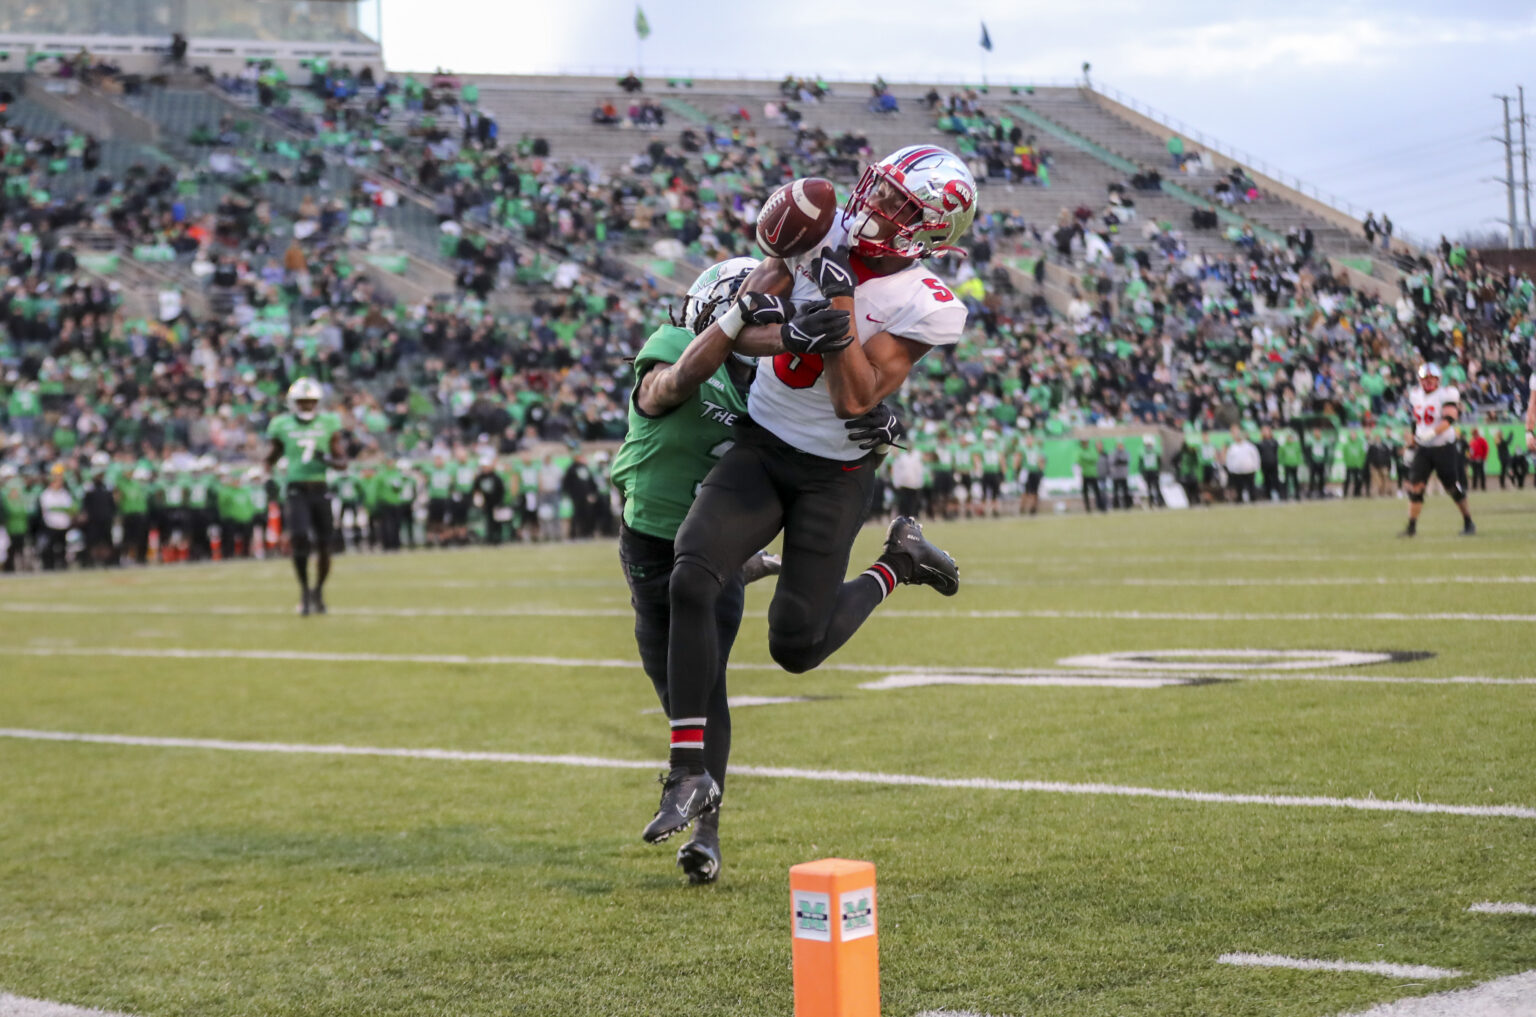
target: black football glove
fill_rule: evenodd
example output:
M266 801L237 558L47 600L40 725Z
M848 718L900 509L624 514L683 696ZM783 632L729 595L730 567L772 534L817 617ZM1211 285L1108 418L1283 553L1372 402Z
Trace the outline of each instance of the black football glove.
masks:
M781 339L786 351L799 355L831 353L846 348L853 340L849 312L832 309L827 301L818 301L801 307L793 319L781 326Z
M743 325L753 326L783 324L791 320L793 316L793 306L789 301L783 298L762 293L750 292L740 295L735 301L741 312Z
M839 297L853 297L856 281L849 262L849 248L845 245L837 247L823 247L811 264L811 276L824 298L830 300Z
M896 412L884 403L880 403L868 413L858 418L846 421L844 425L848 432L848 438L862 449L883 451L890 446L905 448L900 441L907 435L905 424Z

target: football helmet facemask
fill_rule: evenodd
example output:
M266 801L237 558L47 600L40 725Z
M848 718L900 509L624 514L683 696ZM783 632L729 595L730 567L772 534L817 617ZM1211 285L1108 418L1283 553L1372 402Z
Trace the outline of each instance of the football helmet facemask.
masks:
M960 158L945 149L929 145L904 147L867 168L845 205L852 251L864 256L920 259L959 249L955 246L971 225L976 212L976 185L970 170Z

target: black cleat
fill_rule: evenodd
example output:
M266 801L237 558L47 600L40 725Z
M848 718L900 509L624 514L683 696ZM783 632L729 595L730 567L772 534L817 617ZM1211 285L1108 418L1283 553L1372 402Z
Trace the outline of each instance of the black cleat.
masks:
M659 843L687 827L698 817L717 808L721 795L720 787L707 772L678 767L661 776L663 790L657 813L642 832L642 839L648 843Z
M909 578L903 580L904 584L933 586L941 595L952 596L958 592L960 583L959 568L952 557L923 538L921 526L911 517L900 516L893 520L888 529L885 550L887 554L906 556L911 563Z
M1474 523L1470 519L1465 521L1463 529L1459 535L1465 537L1476 535L1476 528Z
M301 601L295 612L302 616L309 616L312 612L311 593L306 589L301 592Z
M721 868L721 855L719 843L719 809L698 817L692 837L677 852L677 865L683 870L691 884L700 885L713 883L718 879Z
M1414 538L1416 535L1416 530L1411 528L1406 528L1397 534L1397 537L1401 539L1410 538Z
M780 556L771 554L766 551L760 551L747 560L742 570L744 584L750 584L771 575L778 575L782 568L782 560Z
M313 613L321 615L327 614L327 609L323 599L322 593L318 588L311 594L311 606Z

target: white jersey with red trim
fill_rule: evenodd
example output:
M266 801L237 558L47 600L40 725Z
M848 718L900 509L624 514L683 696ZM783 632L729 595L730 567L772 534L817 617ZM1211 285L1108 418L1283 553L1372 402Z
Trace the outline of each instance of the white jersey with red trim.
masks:
M751 419L796 449L833 460L854 461L868 454L848 439L843 420L837 416L825 381L822 356L785 353L761 360L749 393L748 410ZM964 305L945 284L918 261L889 276L861 277L854 292L854 327L861 345L882 331L931 346L946 346L958 343L968 315ZM825 238L811 253L785 260L794 280L791 299L798 305L822 299L810 273L810 264L822 247L848 243L848 224L841 215Z
M1452 444L1457 440L1456 428L1452 427L1437 435L1435 429L1442 418L1444 405L1459 403L1459 393L1456 387L1441 385L1432 392L1425 392L1421 386L1411 389L1409 397L1411 411L1415 424L1415 443L1421 447L1437 447Z

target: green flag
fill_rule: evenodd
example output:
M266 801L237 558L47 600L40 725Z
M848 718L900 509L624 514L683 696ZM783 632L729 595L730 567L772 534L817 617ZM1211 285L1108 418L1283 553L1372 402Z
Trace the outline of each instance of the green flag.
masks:
M635 21L635 30L639 39L643 40L649 37L650 33L650 27L642 8L637 3Z

